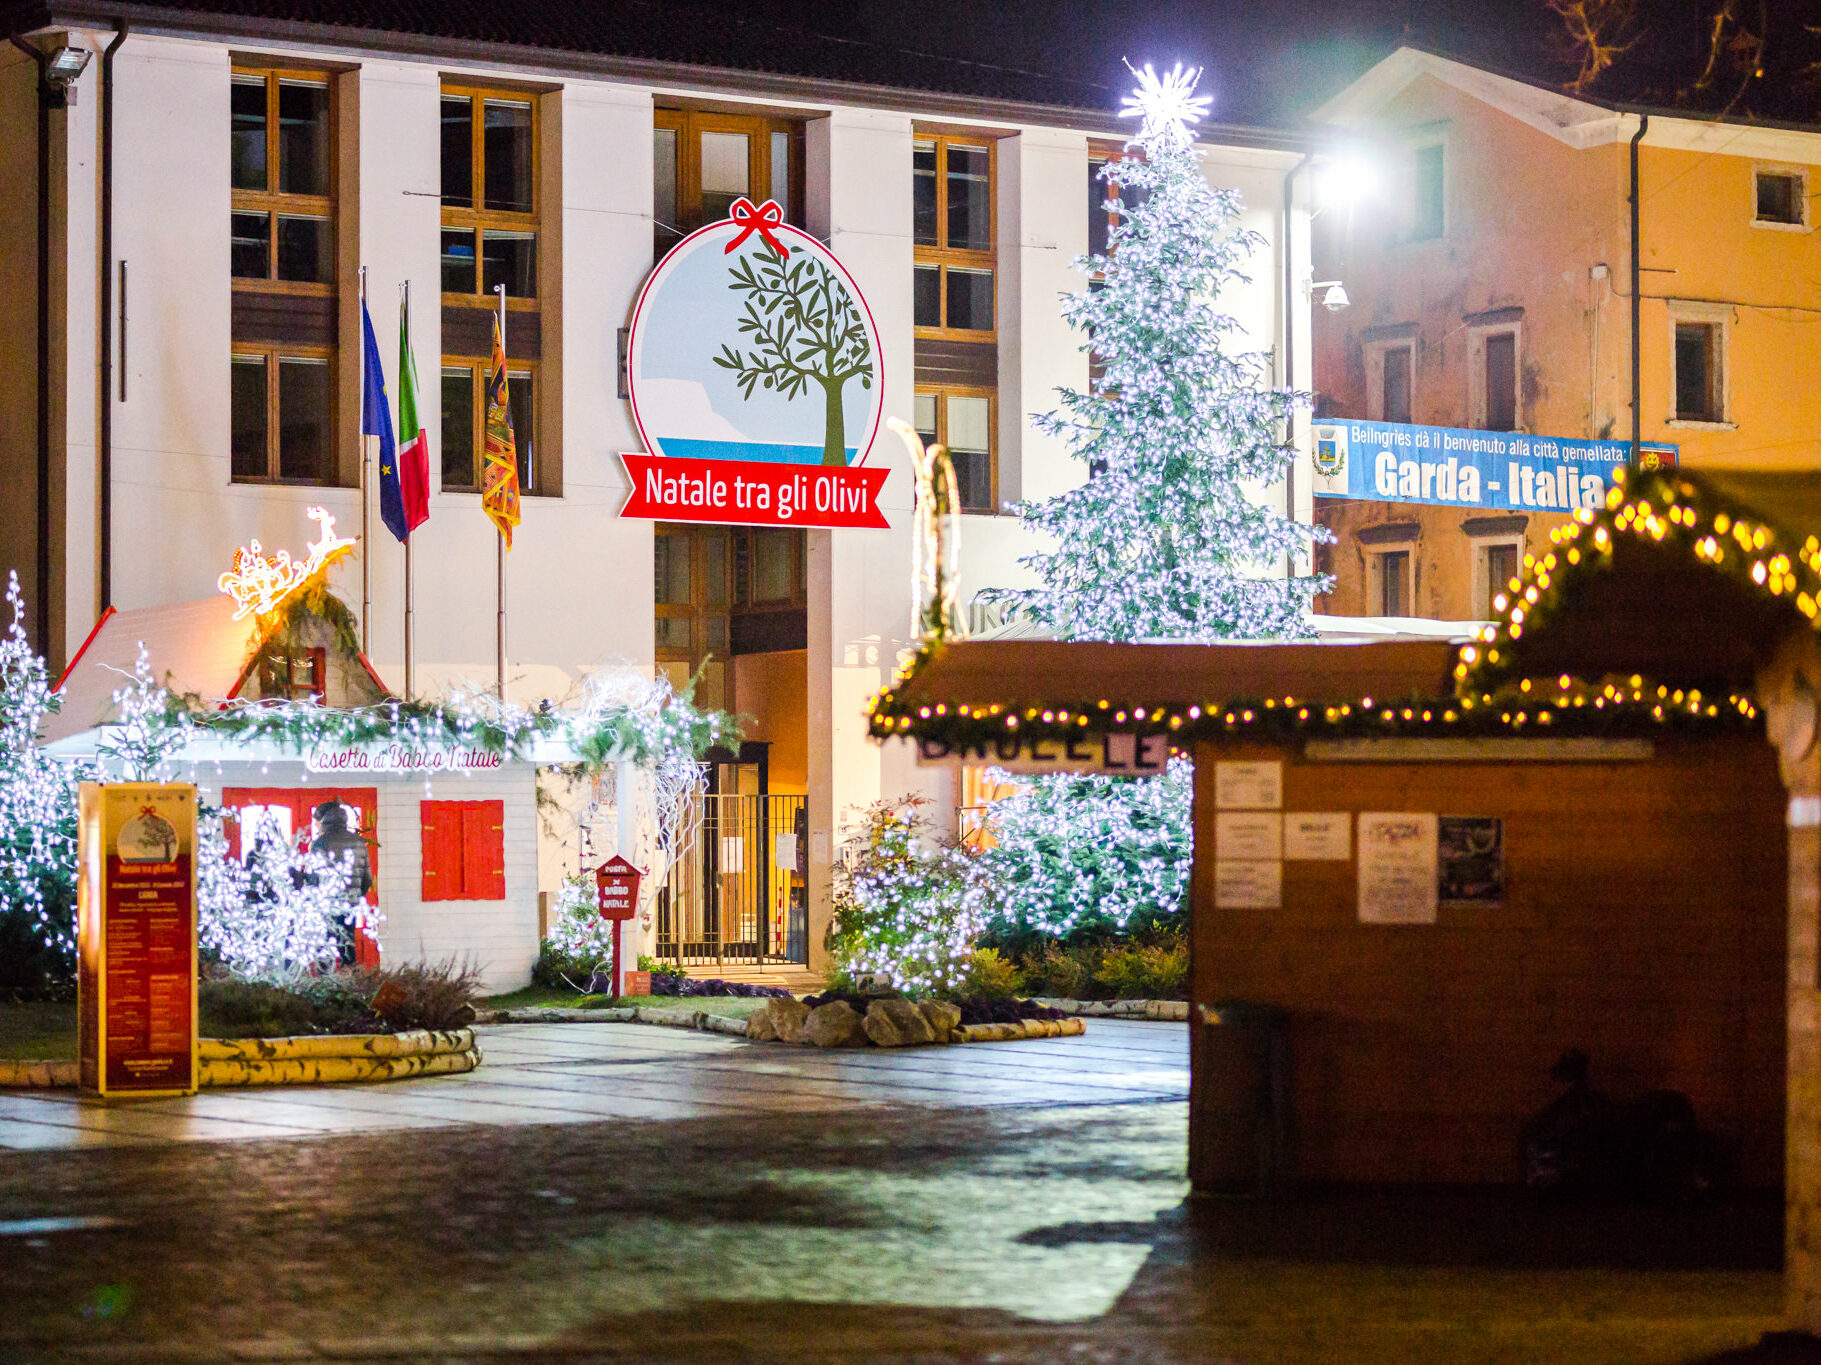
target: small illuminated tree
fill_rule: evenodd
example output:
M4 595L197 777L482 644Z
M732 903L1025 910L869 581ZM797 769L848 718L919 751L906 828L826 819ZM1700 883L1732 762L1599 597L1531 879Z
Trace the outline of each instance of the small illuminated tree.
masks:
M805 393L812 382L822 390L825 404L825 435L822 465L839 467L847 465L843 395L847 383L856 378L869 390L875 376L873 351L860 310L832 267L802 248L787 257L766 241L755 256L738 256L730 271L732 291L747 296L738 331L751 339L747 355L725 343L713 363L734 373L744 396L750 399L757 386L791 400Z

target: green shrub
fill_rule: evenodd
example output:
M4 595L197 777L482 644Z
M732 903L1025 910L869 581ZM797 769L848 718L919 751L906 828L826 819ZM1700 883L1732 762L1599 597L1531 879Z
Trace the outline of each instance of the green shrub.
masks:
M368 1008L367 997L342 973L310 979L293 988L227 978L201 981L198 987L200 1030L204 1036L223 1038L274 1037L308 1034L384 1031L384 1023Z
M674 962L668 962L642 954L637 957L637 970L649 972L653 978L663 977L675 980L684 979L687 974L684 968Z
M1034 995L1075 999L1090 998L1093 994L1093 979L1102 955L1101 950L1090 944L1066 946L1053 942L1045 943L1036 954L1022 961L1021 970L1027 989Z
M1144 943L1128 943L1108 949L1101 961L1096 976L1097 983L1117 999L1186 999L1188 956L1186 944L1179 939Z
M571 988L584 992L594 971L597 959L591 954L568 952L547 938L540 946L540 952L532 971L532 984L548 988Z
M994 948L975 949L970 958L958 995L991 1000L1010 998L1019 993L1022 985L1021 975L1017 964L1005 958Z

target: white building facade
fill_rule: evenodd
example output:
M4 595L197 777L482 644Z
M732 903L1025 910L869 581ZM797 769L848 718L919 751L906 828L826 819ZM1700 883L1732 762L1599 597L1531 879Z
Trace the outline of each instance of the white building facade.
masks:
M962 528L963 602L982 588L1020 583L1026 539L1005 505L1054 493L1086 472L1027 422L1062 387L1086 387L1090 360L1057 309L1098 226L1089 177L1130 128L1108 112L641 59L336 29L128 5L115 55L90 61L67 108L42 109L37 62L15 46L0 48L0 260L13 287L0 293L0 568L18 571L53 671L75 654L102 612L206 598L238 545L301 546L307 505L326 505L343 529L360 526L360 269L394 398L400 287L411 286L410 334L431 458L430 515L413 536L416 692L494 677L496 533L478 505L478 403L493 283L507 284L507 351L526 494L509 566L507 692L522 705L563 696L582 672L612 663L703 675L698 700L753 716L749 737L769 747L768 790L805 796L809 951L819 952L841 825L865 802L917 791L948 812L962 802L955 777L866 740L864 708L910 645L911 478L902 450L886 435L869 457L891 469L879 499L891 530L706 531L620 517L628 488L619 453L642 449L621 381L621 346L637 294L669 240L724 213L733 195L779 199L793 222L825 241L863 290L879 333L883 411L944 439L957 454L970 509ZM1244 223L1265 241L1225 305L1293 383L1309 376L1307 160L1284 136L1210 128L1201 147L1210 182L1242 192ZM369 534L367 656L395 691L404 685L403 552L379 522L376 496ZM118 36L112 13L49 7L24 38L36 48L100 51ZM1311 519L1306 465L1261 496ZM351 606L364 598L353 563L336 584ZM48 176L38 175L41 118Z

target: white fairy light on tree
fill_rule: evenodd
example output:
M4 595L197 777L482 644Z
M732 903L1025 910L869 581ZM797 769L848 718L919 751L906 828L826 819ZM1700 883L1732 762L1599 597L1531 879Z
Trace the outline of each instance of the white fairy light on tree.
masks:
M1059 407L1033 419L1037 429L1060 440L1089 470L1086 480L1053 498L1015 509L1046 543L1024 559L1038 585L987 594L1066 640L1208 640L1306 637L1311 598L1325 581L1314 575L1273 576L1321 534L1247 495L1282 481L1293 455L1285 434L1300 395L1271 386L1271 356L1240 351L1241 324L1217 308L1222 291L1243 281L1244 262L1264 239L1239 227L1240 195L1207 183L1190 129L1207 114L1211 101L1194 93L1201 72L1179 67L1161 77L1147 64L1122 112L1141 121L1126 156L1102 169L1113 223L1107 252L1076 262L1097 283L1063 303L1064 318L1087 335L1104 370L1088 391L1062 390ZM1177 761L1158 779L1051 777L1024 779L1022 793L994 804L990 818L998 844L984 856L995 874L994 925L1003 930L1065 934L1081 928L1124 929L1146 910L1171 916L1182 907L1191 847L1188 764Z
M43 945L42 969L51 976L70 969L74 952L74 890L77 861L76 785L85 774L77 767L50 757L38 746L39 731L44 718L58 709L44 662L30 646L23 627L24 604L16 573L10 575L6 595L14 617L0 644L0 917L6 939L19 944L22 955L39 961L29 945ZM13 987L38 984L23 980L6 982Z

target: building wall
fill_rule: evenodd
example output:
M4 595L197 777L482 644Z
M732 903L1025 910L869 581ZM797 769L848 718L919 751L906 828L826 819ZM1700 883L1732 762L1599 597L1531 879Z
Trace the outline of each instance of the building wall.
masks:
M15 572L28 599L25 623L36 647L43 649L35 624L41 585L37 580L37 241L37 122L40 115L36 63L9 45L0 62L0 183L10 188L0 199L0 276L10 283L0 294L0 475L0 580Z
M1214 848L1212 785L1215 758L1283 757L1285 810L1406 810L1500 817L1504 822L1506 899L1497 908L1442 907L1435 926L1375 926L1358 922L1356 862L1286 862L1281 911L1213 910L1213 858L1196 861L1192 1000L1254 1000L1288 1009L1297 1176L1305 1181L1506 1182L1518 1179L1521 1125L1558 1093L1547 1072L1561 1052L1579 1045L1592 1055L1594 1084L1620 1102L1659 1086L1687 1092L1702 1124L1739 1143L1746 1183L1771 1187L1781 1179L1784 1081L1785 801L1770 746L1751 739L1659 743L1652 762L1312 762L1277 751L1204 750L1197 756L1196 847ZM1217 1134L1228 1131L1206 1030L1199 1028L1192 1166L1207 1171Z
M422 696L494 678L496 538L474 495L441 491L438 90L445 80L532 82L542 94L543 447L561 447L561 496L528 496L508 564L508 694L519 704L563 698L583 672L607 664L653 667L652 524L618 517L627 489L618 455L639 447L628 404L618 397L617 336L651 267L654 98L792 112L806 120L806 217L861 284L880 334L885 415L913 416L911 111L752 97L686 87L314 48L131 34L116 57L116 255L130 266L128 397L114 402L114 602L122 608L208 597L240 544L299 552L315 533L305 509L325 505L344 535L360 528L358 489L235 484L229 480L230 220L230 72L236 55L338 70L341 429L352 447L356 268L362 264L389 394L398 395L395 307L409 281L420 415L432 448L430 518L413 536L416 690ZM882 796L921 792L943 813L955 804L949 775L881 751L865 737L864 709L911 646L910 555L911 485L903 449L885 433L870 457L891 471L879 499L892 529L809 533L805 785L812 800L811 870L825 915L828 862L853 811ZM1028 415L1088 378L1079 338L1060 323L1058 295L1085 285L1070 264L1086 248L1087 135L1077 130L974 122L999 144L999 423L1002 499L1053 494L1085 473L1053 442L1028 432ZM68 476L59 483L57 640L72 653L98 617L95 439L95 62L60 137L57 456ZM1247 344L1266 352L1282 334L1280 181L1294 155L1220 148L1206 155L1209 177L1246 195L1246 225L1269 239L1224 305L1239 315ZM403 555L373 512L369 657L390 686L403 689ZM1028 539L1011 516L968 516L963 534L964 592L1023 580ZM338 571L336 592L357 609L363 598L358 557Z
M376 789L378 853L376 879L379 911L384 917L377 930L383 967L454 959L481 972L485 993L512 991L527 985L538 951L538 822L534 769L506 767L496 774L454 775L427 779L421 775L390 775L355 781L341 774L318 780L295 764L228 763L200 765L193 775L206 803L212 791L231 786L310 788L364 786ZM504 802L504 901L422 900L421 803L428 800Z
M1350 209L1329 209L1317 224L1316 276L1343 281L1353 305L1339 314L1315 309L1317 410L1336 417L1368 417L1367 344L1398 325L1417 325L1411 420L1420 425L1470 427L1470 319L1497 309L1522 308L1519 354L1519 429L1530 433L1624 441L1631 436L1628 139L1636 120L1624 120L1623 136L1578 149L1430 76L1420 76L1359 131L1375 138L1380 184ZM1753 165L1821 163L1821 136L1715 127L1710 145L1690 149L1697 125L1656 120L1642 146L1642 439L1674 443L1688 466L1809 467L1821 460L1821 442L1813 438L1821 397L1791 377L1821 364L1821 286L1813 232L1754 227ZM1473 591L1474 539L1463 524L1499 514L1487 510L1322 498L1317 516L1338 538L1322 561L1338 582L1317 608L1342 615L1370 614L1368 557L1389 543L1413 549L1413 615L1470 620L1484 611ZM1674 422L1672 299L1720 303L1728 326L1729 420L1724 428ZM1398 157L1411 143L1436 139L1445 145L1446 232L1432 241L1406 241L1411 187ZM1534 549L1565 516L1529 509L1518 534Z

